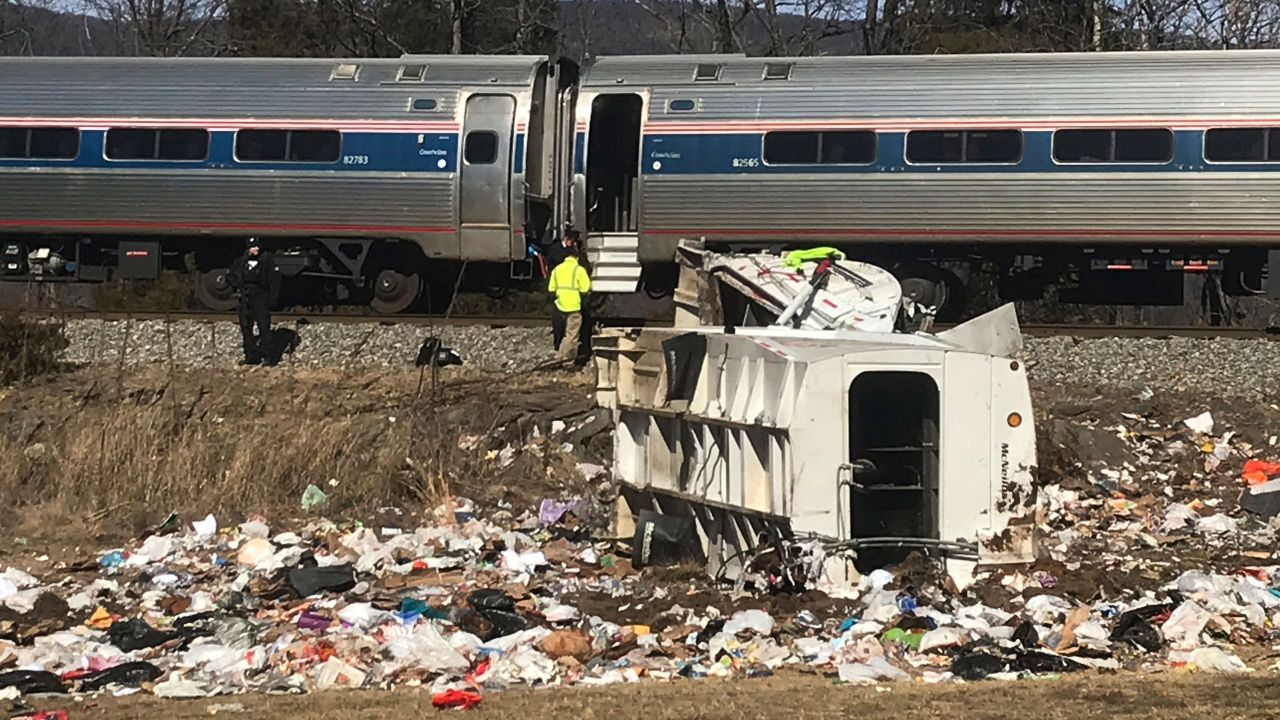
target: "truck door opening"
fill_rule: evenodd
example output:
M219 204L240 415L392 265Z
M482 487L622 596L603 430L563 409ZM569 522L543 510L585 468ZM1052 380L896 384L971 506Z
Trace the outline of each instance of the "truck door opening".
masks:
M641 97L635 94L611 94L599 96L593 100L588 143L586 172L588 232L635 232L637 225L635 198L637 190L643 104Z
M849 388L849 436L850 462L855 467L850 490L851 539L860 540L875 538L938 539L940 409L938 388L932 377L919 372L876 371L859 374ZM863 572L899 562L917 547L905 542L900 548L887 543L859 551L857 566Z

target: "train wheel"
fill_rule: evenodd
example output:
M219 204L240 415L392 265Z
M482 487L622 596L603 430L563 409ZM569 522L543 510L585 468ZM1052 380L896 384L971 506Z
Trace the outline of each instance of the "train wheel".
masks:
M226 312L236 309L238 302L230 285L228 268L215 268L210 270L196 272L194 294L198 302L208 309L221 312Z
M403 273L389 268L380 271L375 279L370 305L376 312L384 314L396 314L408 309L420 296L423 287L422 276L416 272Z

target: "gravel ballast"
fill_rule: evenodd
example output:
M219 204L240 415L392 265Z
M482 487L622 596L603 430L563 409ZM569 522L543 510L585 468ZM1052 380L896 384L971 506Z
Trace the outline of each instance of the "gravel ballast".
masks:
M1199 395L1248 397L1271 401L1280 385L1280 342L1265 339L1201 338L1116 338L1082 339L1066 337L1027 338L1026 351L1032 385L1068 384L1131 389L1147 387L1154 391L1184 391Z
M1263 339L1131 338L1082 339L1066 337L1026 338L1026 353L1033 385L1073 384L1231 395L1269 397L1280 384L1280 343ZM280 325L279 330L298 333L298 346L281 364L304 367L411 367L425 338L435 333L460 354L468 367L498 370L522 370L554 360L549 327L493 328L481 325L431 328L412 324L334 323L322 322ZM134 321L72 320L65 329L70 345L64 356L70 362L120 362L122 349L126 366L168 362L168 334L172 342L174 363L183 366L233 366L241 357L239 330L234 323L195 321Z
M296 334L298 346L282 360L281 366L308 367L412 367L424 340L433 334L441 337L445 345L459 352L466 366L496 370L517 370L532 367L553 359L549 323L547 328L493 328L485 326L431 327L409 324L351 323L318 322L303 324L289 323L275 327L275 333ZM169 362L171 342L173 363L182 366L226 367L236 365L242 357L241 338L237 324L227 322L138 320L116 321L74 320L67 322L66 335L70 344L63 358L72 363L100 362L133 365Z

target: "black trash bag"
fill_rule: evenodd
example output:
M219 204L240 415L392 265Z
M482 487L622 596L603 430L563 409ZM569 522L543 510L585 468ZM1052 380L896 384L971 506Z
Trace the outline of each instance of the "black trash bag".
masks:
M107 631L108 641L121 650L127 652L154 647L162 644L176 637L176 634L163 632L138 619L115 622Z
M1149 652L1155 652L1163 647L1163 638L1160 632L1150 621L1154 617L1173 610L1175 606L1172 602L1135 608L1122 613L1118 618L1110 636L1111 642L1126 643ZM1180 595L1174 601L1181 602Z
M716 618L718 619L709 620L707 624L696 636L696 643L699 645L709 642L710 639L722 631L727 621L723 618Z
M163 673L159 668L149 662L130 662L89 675L81 679L80 690L86 692L101 690L110 685L119 685L129 687L137 687L143 683L151 682L159 678Z
M638 514L635 533L632 543L632 565L636 570L649 565L664 566L677 565L688 560L699 559L700 549L693 517L674 517L645 510Z
M1018 654L1010 665L1010 669L1020 672L1029 672L1033 674L1042 674L1072 672L1085 669L1087 666L1064 657L1042 652L1029 651Z
M1013 634L1012 639L1020 644L1023 648L1032 649L1040 646L1039 633L1034 624L1028 621L1024 621L1021 625L1019 625Z
M527 628L530 624L526 619L516 613L496 610L480 611L481 616L488 620L492 627L489 633L483 638L485 642L519 632Z
M0 689L15 687L23 694L67 694L67 689L60 678L55 674L43 671L26 671L19 670L0 673Z
M516 605L513 598L501 590L487 589L473 591L468 597L468 605L491 625L483 640L488 641L524 630L529 626L529 622L515 612Z
M1002 658L983 652L972 652L958 655L953 659L950 670L954 675L968 681L975 681L984 679L993 674L1003 672L1008 669L1008 663Z
M514 599L502 590L490 589L480 589L472 592L468 597L468 605L477 612L482 614L487 611L495 610L509 612L514 612L516 605Z
M288 580L290 585L300 598L305 598L321 592L344 592L353 588L356 584L354 569L351 565L342 565L326 567L302 567L291 569L288 573Z

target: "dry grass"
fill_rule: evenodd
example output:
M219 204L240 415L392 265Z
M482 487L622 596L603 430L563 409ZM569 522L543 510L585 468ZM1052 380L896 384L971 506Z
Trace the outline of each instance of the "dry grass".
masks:
M303 515L299 500L308 484L316 484L330 496L322 514L335 518L368 515L384 505L426 510L459 493L486 503L546 486L554 454L527 456L503 469L486 456L496 439L465 449L458 446L460 434L485 434L503 407L502 386L488 379L457 377L443 382L438 393L418 389L418 374L405 372L351 373L260 369L186 372L155 368L137 371L100 367L69 372L30 386L12 388L0 400L0 495L17 514L15 524L77 523L96 534L135 533L177 510L186 519L213 512L227 523L257 512L276 519ZM527 387L506 388L518 397Z
M61 325L56 323L45 323L29 321L13 313L0 314L0 385L20 382L52 372L59 368L58 354L68 345Z
M503 693L486 692L481 707L467 716L498 719L569 718L576 720L753 719L838 720L863 717L920 720L963 718L967 720L1175 720L1179 719L1252 720L1280 715L1280 690L1269 673L1243 677L1168 675L1073 676L1054 679L938 686L900 684L865 687L838 685L830 679L787 672L765 680L654 682L596 688L518 689ZM246 707L245 717L274 717L306 720L341 717L445 717L431 706L431 693L420 690L331 692L289 697L239 696L233 699ZM208 718L208 706L229 701L225 698L179 702L146 696L92 698L74 708L75 717L121 720L128 718ZM48 699L41 707L66 708L66 700Z

